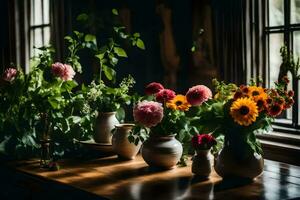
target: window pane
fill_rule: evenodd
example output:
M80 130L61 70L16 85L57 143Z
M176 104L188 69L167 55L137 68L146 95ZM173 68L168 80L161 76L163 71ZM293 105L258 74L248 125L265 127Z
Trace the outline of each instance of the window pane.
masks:
M43 10L44 18L44 24L49 24L50 22L49 16L50 14L49 4L49 0L43 0L44 12Z
M38 51L38 50L34 48L34 47L38 48L42 46L43 46L42 32L42 28L35 28L37 29L33 29L32 28L30 36L31 34L30 42L31 40L30 49L31 47L30 57L37 56L39 52Z
M295 57L299 57L300 55L300 31L295 31L293 35L293 52L295 56Z
M291 0L291 23L300 23L300 0Z
M42 46L43 46L42 30L42 28L37 28L33 31L35 31L35 35L34 46L38 48Z
M282 61L280 54L280 49L282 45L283 47L284 41L283 43L284 39L283 34L270 34L269 37L269 62L270 66L269 71L270 82L270 86L274 86L274 81L277 81L279 73L280 66Z
M269 26L276 26L283 25L284 23L284 0L269 0Z
M43 24L42 19L42 5L41 1L43 0L31 0L31 25L39 25Z
M49 27L45 27L44 30L44 45L46 45L50 44L50 27L48 26Z

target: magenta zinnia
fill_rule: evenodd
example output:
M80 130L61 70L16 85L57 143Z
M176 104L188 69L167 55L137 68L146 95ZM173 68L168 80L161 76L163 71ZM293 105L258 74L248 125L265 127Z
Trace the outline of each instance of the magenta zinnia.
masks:
M151 101L142 101L135 106L133 110L133 115L134 119L137 123L145 126L150 128L155 126L159 123L160 123L163 117L163 108L161 104L157 102Z
M209 149L213 146L217 144L217 142L214 137L208 134L196 134L198 135L194 135L191 142L192 142L192 146L196 149Z
M196 106L200 105L209 99L212 98L212 94L211 90L207 87L203 85L198 85L196 86L192 86L194 87L190 88L186 94L187 100L191 105Z
M152 95L158 93L159 91L164 89L164 88L161 84L156 82L151 82L153 83L148 84L145 89L145 93L148 95Z
M61 79L65 81L70 80L72 80L76 73L75 72L71 66L70 65L57 62L53 64L52 65L52 73L56 76L60 77Z
M160 102L161 103L165 103L175 98L176 95L174 91L169 89L162 89L164 90L160 90L156 95L156 101Z

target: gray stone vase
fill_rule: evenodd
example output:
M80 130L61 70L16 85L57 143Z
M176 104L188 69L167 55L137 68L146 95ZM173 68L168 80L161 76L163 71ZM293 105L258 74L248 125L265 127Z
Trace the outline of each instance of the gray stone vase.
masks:
M115 130L112 137L112 147L114 152L121 158L130 160L135 158L139 151L142 143L140 141L137 146L133 143L130 143L128 139L128 137L134 125L135 124L123 123L125 124L121 124L115 125Z
M212 164L213 159L211 154L210 153L210 149L204 150L202 150L198 149L197 151L196 149L196 154L193 158L192 167L192 173L200 177L204 178L208 178L212 170Z
M146 163L150 166L162 168L166 169L170 169L174 168L179 161L181 157L183 152L183 148L181 143L175 138L175 135L164 136L152 135L146 140L142 146L141 153L142 151L142 156Z
M99 115L96 121L96 125L95 130L94 139L96 143L100 143L111 144L112 142L112 135L111 131L115 128L115 125L119 124L119 122L116 117L116 112L102 112L104 113L99 113Z
M223 148L219 153L215 161L215 165L214 167L217 174L224 178L240 178L253 179L261 174L262 174L264 166L264 161L262 155L256 153L249 150L250 148L246 142L242 141L238 142L241 144L237 144L237 142L230 141L225 138L225 142Z

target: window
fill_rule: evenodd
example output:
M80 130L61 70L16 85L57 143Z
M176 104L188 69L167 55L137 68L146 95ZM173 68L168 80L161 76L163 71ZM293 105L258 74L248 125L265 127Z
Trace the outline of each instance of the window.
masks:
M30 43L29 48L29 56L30 58L37 55L38 54L38 50L33 48L35 47L39 47L50 44L50 27L51 29L50 22L50 0L30 0L30 12L29 33L29 38L30 36L29 43Z
M266 0L267 17L265 30L267 45L267 50L268 62L268 66L267 81L269 86L272 86L273 82L278 79L279 71L282 60L280 54L280 47L285 44L287 48L292 50L295 58L300 57L300 0ZM291 74L288 74L291 80L290 88L295 91L295 102L294 106L283 114L276 120L275 125L285 126L287 128L295 129L299 129L300 120L300 108L298 103L300 99L299 95L299 91L300 85L298 80L292 80L291 78Z

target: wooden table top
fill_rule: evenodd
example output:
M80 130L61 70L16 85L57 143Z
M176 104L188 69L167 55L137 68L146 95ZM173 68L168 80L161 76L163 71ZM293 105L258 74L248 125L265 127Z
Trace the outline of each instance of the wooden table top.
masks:
M191 162L189 162L187 167L178 167L174 169L165 171L156 171L148 167L140 156L131 161L121 161L115 156L108 157L94 160L84 161L77 160L60 162L61 169L58 171L47 171L40 169L38 161L26 161L13 166L18 171L39 178L53 181L59 184L65 184L109 199L124 200L142 200L153 199L157 200L206 199L271 199L269 200L300 198L300 167L290 165L269 160L265 160L265 166L264 173L253 182L249 183L245 183L238 181L223 181L214 171L208 180L198 180L191 172Z

